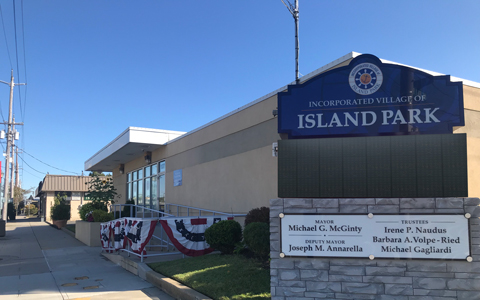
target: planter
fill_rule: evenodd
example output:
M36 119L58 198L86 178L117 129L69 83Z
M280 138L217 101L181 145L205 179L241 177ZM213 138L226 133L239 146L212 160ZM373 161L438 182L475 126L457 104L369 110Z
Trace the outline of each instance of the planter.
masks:
M61 228L66 226L68 220L52 220L53 225L55 225L58 229L62 229Z
M78 220L75 227L75 238L82 242L88 246L93 247L101 247L100 232L101 227L99 222L89 222Z

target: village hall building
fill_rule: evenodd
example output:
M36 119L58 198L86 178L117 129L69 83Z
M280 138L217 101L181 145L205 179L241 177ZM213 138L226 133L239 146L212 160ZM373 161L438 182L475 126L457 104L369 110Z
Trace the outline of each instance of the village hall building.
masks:
M284 86L223 116L187 133L160 129L129 127L101 149L85 162L85 170L111 172L119 196L115 201L120 204L132 199L138 205L159 209L164 202L230 213L246 213L253 208L268 206L271 199L282 198L336 198L409 197L411 191L402 190L402 186L413 186L415 197L428 194L421 192L423 186L450 186L452 196L480 198L480 84L470 81L400 64L368 55L352 52L301 78L299 83ZM282 141L315 138L322 140L362 136L369 138L389 136L421 136L425 133L459 135L466 137L466 165L462 166L462 160L453 162L451 168L461 172L452 176L448 164L423 181L419 181L421 170L407 178L377 176L370 181L365 181L366 189L359 188L358 195L348 191L350 181L341 180L339 190L332 190L339 181L326 178L325 194L308 191L308 187L321 185L309 176L298 176L299 169L288 169L288 161L280 173L278 153L282 153ZM289 117L290 105L292 113L297 107L289 102L289 97L302 90L309 90L305 106ZM456 90L451 92L457 102L449 106L444 103L436 104L435 93L450 94L450 87ZM353 170L352 180L361 180L366 174ZM307 189L292 193L290 189L300 189L300 181ZM379 189L375 186L391 186L394 191ZM334 165L327 173L334 174L339 167ZM349 163L344 157L344 174ZM453 114L459 117L454 120L448 119ZM448 197L449 191L437 197ZM399 81L392 77L401 73ZM348 91L349 99L342 96ZM385 95L387 88L392 95ZM431 88L422 88L433 83Z

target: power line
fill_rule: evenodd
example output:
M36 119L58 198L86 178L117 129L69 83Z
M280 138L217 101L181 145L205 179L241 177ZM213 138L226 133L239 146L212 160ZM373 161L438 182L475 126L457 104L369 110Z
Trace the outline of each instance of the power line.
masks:
M71 173L77 175L79 175L79 173L75 172L73 172L61 169L53 166L44 162L30 154L25 151L26 150L21 149L23 153L24 153L30 156L40 162L50 167L64 172Z
M21 5L22 25L22 41L23 39L22 45L23 49L24 67L24 71L25 83L27 83L27 72L26 55L25 38L24 21L24 17L23 0L21 0ZM26 107L27 99L27 90L28 86L26 85L25 84L25 89L23 113L23 120L21 121L25 122Z
M25 38L24 13L23 0L21 0L21 12L22 20L21 18L22 26L22 39L23 55L24 71L25 83L27 83L27 72L26 53ZM23 108L22 121L25 122L26 115L27 97L27 91L28 87L29 86L25 85L24 94L24 103ZM22 137L21 142L23 148L26 148L25 139L25 128L21 127L22 134L21 137ZM21 176L23 182L23 173L24 169L22 163L22 171Z
M29 167L33 170L39 173L46 175L47 173L39 171L30 166L29 164L25 162L23 158L20 156L18 157Z
M31 175L32 176L33 176L42 180L44 179L42 177L38 177L37 175L31 173L26 170L25 171L22 167L22 171L24 171Z
M13 68L12 65L12 63L10 55L10 51L8 45L8 40L6 34L5 25L4 23L3 12L0 4L0 15L2 22L2 26L4 34L4 38L7 52L11 68ZM3 112L0 105L0 114L4 123L5 123L5 119L3 115Z
M15 46L16 60L17 72L17 76L18 80L20 80L19 69L18 48L17 35L16 14L16 7L15 0L11 0L13 1L13 8L14 26ZM19 89L18 96L19 94L19 99L21 118L22 122L24 120L22 104L22 99L20 90Z
M8 45L8 42L6 34L5 26L4 22L3 13L1 7L1 3L0 6L0 16L2 20L2 24L4 35L5 41L7 52L8 55L11 68L12 70L13 68L12 62Z

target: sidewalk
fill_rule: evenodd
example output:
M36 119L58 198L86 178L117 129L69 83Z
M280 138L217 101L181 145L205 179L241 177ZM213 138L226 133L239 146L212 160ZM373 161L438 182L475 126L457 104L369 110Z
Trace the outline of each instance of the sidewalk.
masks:
M50 299L90 299L94 300L107 299L150 299L173 300L173 298L167 295L148 282L134 275L106 259L101 253L101 247L88 247L67 233L37 219L28 219L20 217L15 221L6 224L6 237L0 237L0 299L33 299L37 300Z

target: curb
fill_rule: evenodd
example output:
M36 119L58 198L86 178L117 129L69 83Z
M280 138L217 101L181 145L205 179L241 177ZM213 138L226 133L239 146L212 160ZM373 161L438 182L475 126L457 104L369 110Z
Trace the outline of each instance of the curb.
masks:
M145 280L174 298L184 300L212 300L212 299L180 283L154 271L145 263L139 263L132 261L127 258L117 254L106 253L102 252L101 255L102 255L114 263L121 266L126 270L136 275Z
M64 227L63 227L60 229L64 232L65 232L71 236L75 238L75 233L69 230Z

